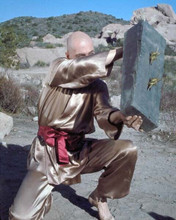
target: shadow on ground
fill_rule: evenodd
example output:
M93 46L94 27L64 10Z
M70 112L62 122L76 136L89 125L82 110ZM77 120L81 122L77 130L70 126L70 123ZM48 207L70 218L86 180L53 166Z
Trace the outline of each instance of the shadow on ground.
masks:
M76 194L76 191L70 187L71 186L61 184L61 185L56 186L53 191L55 191L59 192L62 196L63 197L65 198L74 205L80 208L89 214L90 216L98 218L98 212L94 210L93 211L91 204L87 201L89 200L85 198Z
M9 208L13 202L15 196L25 175L27 171L27 154L28 156L30 145L24 146L10 144L5 147L0 142L0 220L8 220L8 212ZM87 199L81 196L76 194L76 191L69 186L60 184L53 189L58 192L71 203L76 206L83 210L93 217L98 218L98 211L93 210ZM151 217L156 220L175 220L174 218L167 216L163 216L158 214L154 212L147 212Z
M27 171L27 164L26 164L28 152L29 152L29 146L28 145L23 147L18 145L9 144L9 145L5 147L0 142L0 220L7 220L8 218L8 212L9 208L13 202L15 196L24 177Z
M27 158L29 151L30 146L29 145L22 147L22 146L10 144L6 146L3 146L0 142L0 220L7 220L8 218L8 212L9 208L13 202L14 199L16 194L27 171ZM67 199L73 204L84 210L92 216L94 217L98 217L98 213L92 209L87 199L76 194L75 190L73 189L69 186L64 185L60 185L55 187L54 190L55 191L59 192L63 197Z
M158 214L154 212L149 212L148 214L156 220L176 220L174 218L167 216L163 216Z

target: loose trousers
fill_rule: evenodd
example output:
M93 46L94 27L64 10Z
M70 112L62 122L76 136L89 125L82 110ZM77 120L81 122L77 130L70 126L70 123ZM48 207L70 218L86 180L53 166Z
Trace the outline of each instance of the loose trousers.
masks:
M49 210L51 206L52 200L51 192L54 186L61 183L69 184L69 181L75 178L79 183L79 174L82 174L96 172L104 169L104 171L99 178L97 189L101 196L107 198L120 198L125 196L129 193L130 185L134 170L137 157L137 149L130 140L111 140L107 139L99 140L86 140L83 148L81 152L74 153L70 153L70 165L59 166L56 160L56 155L54 149L48 146L38 137L34 140L29 156L29 170L20 187L13 204L10 209L9 216L9 220L40 220L44 218L44 216Z

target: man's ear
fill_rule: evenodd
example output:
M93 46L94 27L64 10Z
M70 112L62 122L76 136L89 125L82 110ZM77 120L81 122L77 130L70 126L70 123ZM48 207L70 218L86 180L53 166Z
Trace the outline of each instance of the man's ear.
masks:
M65 52L65 54L67 58L68 60L69 58L69 53L67 52Z

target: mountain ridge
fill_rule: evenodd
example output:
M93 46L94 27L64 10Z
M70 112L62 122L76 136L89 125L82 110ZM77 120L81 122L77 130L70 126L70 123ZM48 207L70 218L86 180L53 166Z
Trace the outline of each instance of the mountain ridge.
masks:
M33 36L37 36L40 38L44 37L45 35L49 33L58 38L59 38L68 33L74 31L79 30L87 33L92 37L94 37L101 32L102 28L108 24L113 23L128 24L129 22L122 19L119 19L111 15L104 14L99 12L88 11L86 12L81 11L78 13L73 14L51 17L44 18L40 18L29 16L23 16L14 18L4 22L0 23L0 28L4 27L13 28L14 32L18 35L23 36L23 44L19 43L19 47L29 46L29 42Z

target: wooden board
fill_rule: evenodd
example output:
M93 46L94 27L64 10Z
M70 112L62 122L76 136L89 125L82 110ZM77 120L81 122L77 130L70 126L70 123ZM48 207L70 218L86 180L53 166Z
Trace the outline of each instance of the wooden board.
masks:
M144 121L142 127L144 131L150 131L158 126L160 104L162 83L163 79L164 65L164 54L166 43L165 39L150 25L145 21L141 21L136 25L134 26L125 33L123 52L122 82L121 106L121 110L124 114L129 115L135 115L133 114L141 115Z

